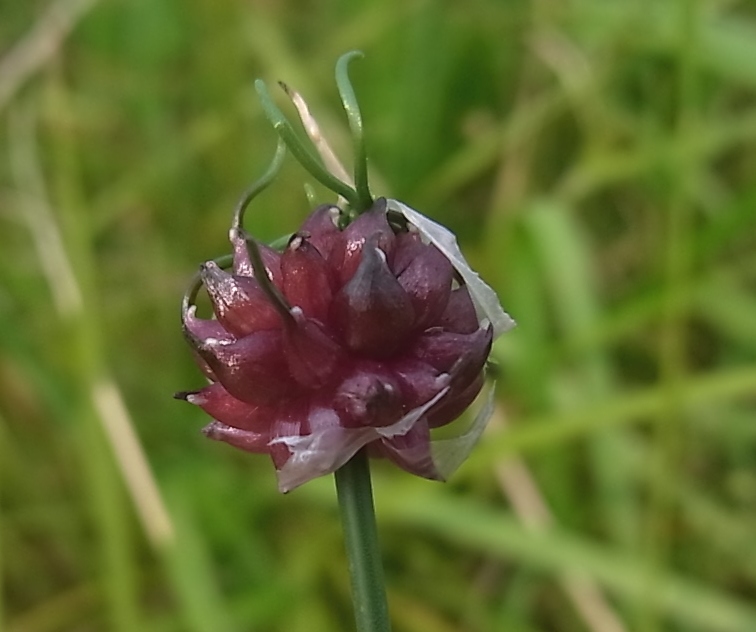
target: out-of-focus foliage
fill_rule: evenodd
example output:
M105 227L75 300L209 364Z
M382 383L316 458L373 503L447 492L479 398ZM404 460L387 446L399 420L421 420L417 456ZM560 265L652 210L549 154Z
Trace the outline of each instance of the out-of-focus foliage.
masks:
M495 287L520 326L497 342L499 421L449 485L426 483L379 464L373 469L394 626L399 632L588 630L588 622L563 587L593 581L589 607L610 609L629 631L756 630L756 14L748 0L526 0L308 2L129 0L93 2L5 2L0 27L0 199L0 629L16 632L90 631L215 632L251 630L322 632L352 629L348 580L331 480L323 479L280 497L269 464L201 438L202 414L169 398L175 390L202 383L179 332L178 299L199 262L227 252L227 232L234 201L270 160L276 140L254 96L253 78L282 79L303 93L342 156L351 148L331 74L337 55L356 47L367 53L351 70L366 122L375 192L394 196L453 228L470 260ZM268 240L291 231L307 213L303 171L290 161L276 185L255 202L247 228ZM60 24L45 17L51 5L81 9L77 23L57 51L43 60ZM130 428L136 432L172 518L173 532L165 521ZM549 504L553 525L535 533L521 517L539 517L539 495Z

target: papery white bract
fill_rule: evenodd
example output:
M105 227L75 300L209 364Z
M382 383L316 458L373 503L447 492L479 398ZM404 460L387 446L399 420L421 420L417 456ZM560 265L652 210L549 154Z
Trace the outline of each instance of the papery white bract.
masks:
M291 451L291 456L277 473L279 490L285 493L316 476L327 474L342 466L361 448L369 443L400 436L407 434L414 424L448 392L447 387L425 404L410 411L395 423L386 427L343 428L337 424L323 427L308 435L297 435L280 437L270 442L284 444ZM457 468L446 459L442 457L444 476L447 476Z
M478 274L471 268L460 251L455 235L447 228L399 201L390 198L386 200L388 210L398 212L407 219L409 223L416 227L419 233L438 248L448 259L464 280L472 299L479 317L487 319L492 325L494 330L494 339L513 328L517 323L504 311L494 290L482 280Z

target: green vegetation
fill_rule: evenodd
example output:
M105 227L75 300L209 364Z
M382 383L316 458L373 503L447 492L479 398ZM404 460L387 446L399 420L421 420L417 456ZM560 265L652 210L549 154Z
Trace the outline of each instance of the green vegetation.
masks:
M471 458L446 486L419 480L377 463L374 485L394 629L398 632L567 631L628 632L756 631L756 37L756 12L748 0L328 1L320 3L190 0L50 0L5 4L0 22L0 521L0 629L10 632L228 632L235 631L328 632L352 630L349 583L332 478L320 479L284 497L277 493L271 463L202 438L202 412L171 399L171 393L203 384L179 331L179 300L199 262L228 253L227 236L235 201L268 165L277 141L255 96L254 79L283 80L304 95L339 155L350 157L351 140L333 79L333 63L347 49L366 52L349 67L364 116L374 193L393 195L457 231L468 259L497 290L519 327L497 342L499 416ZM290 232L308 212L305 182L322 202L334 199L289 158L278 181L253 203L246 224L250 232L268 241ZM46 12L52 4L71 14L73 29L63 38ZM283 93L272 92L280 106L296 118Z

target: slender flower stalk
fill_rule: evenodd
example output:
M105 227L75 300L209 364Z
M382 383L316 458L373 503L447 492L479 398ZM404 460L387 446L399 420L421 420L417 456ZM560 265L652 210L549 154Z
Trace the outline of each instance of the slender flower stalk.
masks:
M357 632L387 632L391 629L385 585L376 525L368 453L363 448L335 473L336 486L349 563Z
M260 80L255 83L264 111L280 138L270 169L244 193L236 207L229 233L232 255L204 263L182 302L182 330L210 384L198 390L178 393L177 397L200 407L214 419L204 430L206 436L249 452L268 454L274 465L282 493L319 476L334 473L349 557L358 632L387 632L390 628L373 505L369 457L384 458L408 472L428 479L445 480L466 458L481 433L492 410L492 393L469 429L453 439L434 440L433 431L456 420L483 390L486 363L494 337L514 326L492 290L469 268L451 232L397 200L373 197L370 193L362 116L346 69L359 52L342 55L336 66L336 80L354 140L354 183L340 180L347 172L339 165L302 98L286 87L316 148L303 142ZM345 209L332 204L317 206L294 233L268 247L244 231L244 216L249 205L277 176L287 149L315 179L345 200ZM214 310L212 319L197 315L196 297L204 286Z

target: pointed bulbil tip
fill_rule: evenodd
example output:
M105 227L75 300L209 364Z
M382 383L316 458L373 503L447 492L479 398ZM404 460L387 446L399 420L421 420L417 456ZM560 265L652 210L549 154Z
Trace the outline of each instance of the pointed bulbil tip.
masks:
M221 282L226 276L230 276L219 267L215 261L210 260L201 264L199 269L201 278L202 278L203 282L212 281Z
M255 405L246 403L234 397L219 383L213 383L198 391L188 393L186 401L199 407L214 419L230 427L251 432L264 433L270 424L270 420L276 415L277 406Z
M217 432L220 425L217 421L212 421L201 429L201 433L207 438L217 440Z
M341 211L338 207L331 205L323 205L318 207L305 219L298 232L307 235L311 243L319 252L324 259L328 259L332 249L341 232L338 227L339 219L341 215Z
M359 266L363 249L369 240L388 257L392 256L396 238L393 230L387 220L385 199L381 198L367 211L361 214L341 232L339 240L335 244L330 256L329 261L338 274L342 284L350 280Z
M404 344L407 334L411 331L415 318L411 301L388 267L385 253L375 244L375 237L363 250L360 264L351 280L336 295L331 307L330 315L345 344L352 350L373 357L387 357L393 354L400 345Z
M388 210L387 203L387 199L383 196L375 199L372 206L367 212L379 213L385 216Z
M213 421L202 429L204 436L210 439L227 443L233 446L249 452L260 453L264 453L268 451L269 434L243 430L228 426L218 421Z
M192 392L186 393L186 396L183 398L189 403L201 407L207 404L207 398L201 391Z
M243 276L228 274L213 262L208 262L201 267L200 275L211 300L216 317L223 327L239 338L259 330L273 329L281 326L280 316L255 279Z
M298 307L309 317L315 318L324 323L326 321L335 286L334 275L318 249L314 247L304 232L297 232L291 239L281 258L282 286L284 296L291 305Z
M262 261L268 277L275 284L280 284L280 253L269 246L257 241L242 230L238 228L231 228L229 235L233 250L233 270L234 274L246 277L254 277L255 272L254 267L249 254L249 241L254 241L260 253Z
M254 269L249 257L248 251L246 245L246 239L242 230L236 227L232 227L229 232L229 238L232 245L233 255L233 270L235 274L251 277L254 275Z

